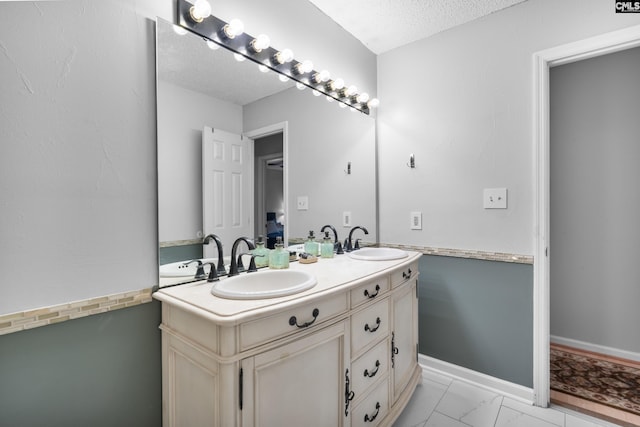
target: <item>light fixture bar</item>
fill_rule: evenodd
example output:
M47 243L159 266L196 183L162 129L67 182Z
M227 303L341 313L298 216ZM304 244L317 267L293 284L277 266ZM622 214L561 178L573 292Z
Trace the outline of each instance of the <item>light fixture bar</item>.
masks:
M341 96L341 91L329 91L329 85L323 84L314 84L314 76L319 75L318 71L312 70L300 73L299 69L304 69L302 63L294 59L289 62L285 62L281 64L273 59L280 51L270 46L259 50L253 49L252 44L256 38L246 33L239 34L233 37L228 37L223 30L228 23L212 15L205 17L198 22L192 17L193 3L186 0L177 0L178 14L178 21L179 25L204 38L230 51L269 69L328 97L368 115L370 114L369 102L351 102L357 97L349 96Z

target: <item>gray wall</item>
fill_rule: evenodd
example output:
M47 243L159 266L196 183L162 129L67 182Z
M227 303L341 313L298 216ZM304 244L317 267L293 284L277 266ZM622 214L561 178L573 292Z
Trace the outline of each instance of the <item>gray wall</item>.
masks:
M21 332L0 336L0 425L19 427L43 426L58 427L76 426L109 427L118 426L157 427L162 424L160 333L158 326L161 318L159 301Z
M640 271L637 264L640 259L640 192L638 188L640 181L640 80L640 47L554 68L550 71L551 116L550 139L551 174L550 267L551 335L587 343L640 353L640 311L637 307L640 296Z
M435 256L423 256L420 261L419 292L419 345L420 353L527 387L533 387L533 319L532 265Z

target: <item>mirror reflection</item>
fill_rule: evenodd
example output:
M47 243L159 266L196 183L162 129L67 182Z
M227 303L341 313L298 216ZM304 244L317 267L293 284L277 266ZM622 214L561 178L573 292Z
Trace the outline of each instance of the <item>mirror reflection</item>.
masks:
M184 261L207 258L217 263L218 253L215 244L202 245L203 238L211 233L219 237L225 257L229 257L233 241L242 235L252 238L262 235L269 246L281 235L286 245L302 242L312 229L319 238L321 228L326 224L334 225L342 241L353 226L362 225L370 231L364 242L376 242L375 155L375 124L372 118L358 112L351 112L312 94L309 90L299 91L291 81L284 82L273 72L263 73L250 61L238 62L232 53L221 47L217 48L194 34L177 35L171 23L157 19L157 116L160 286L193 280L197 271L197 262L185 267Z

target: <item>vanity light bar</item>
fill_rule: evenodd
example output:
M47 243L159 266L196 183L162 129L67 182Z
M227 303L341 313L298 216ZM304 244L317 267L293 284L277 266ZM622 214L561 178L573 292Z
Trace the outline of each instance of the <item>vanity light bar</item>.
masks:
M357 94L355 86L345 87L342 79L330 80L324 80L329 73L324 70L319 72L314 70L310 61L298 61L289 57L282 62L274 59L289 55L290 51L286 49L281 52L266 43L256 48L256 42L261 36L257 38L245 33L229 32L230 24L213 15L203 16L197 13L194 18L194 3L186 0L177 0L179 25L201 36L207 40L225 48L238 55L254 62L259 65L297 82L299 88L308 87L317 93L326 95L328 100L335 100L341 103L340 106L347 106L368 115L371 108L375 108L378 104L377 98L370 100L367 94Z

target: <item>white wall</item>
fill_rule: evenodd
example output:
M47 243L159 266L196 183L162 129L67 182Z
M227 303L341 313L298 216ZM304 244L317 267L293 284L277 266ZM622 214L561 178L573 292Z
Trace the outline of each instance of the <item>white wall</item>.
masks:
M237 134L242 134L242 106L227 102L162 81L158 81L158 200L159 238L160 242L196 239L198 231L202 231L202 128L206 126Z
M530 0L497 13L381 55L378 60L378 89L381 105L378 114L380 225L380 241L384 242L532 255L534 230L533 97L532 55L537 51L640 23L640 15L615 15L613 2L597 0ZM508 210L484 210L482 206L482 189L505 186L508 191ZM423 211L423 231L409 231L409 211ZM415 153L417 168L412 170L405 166L411 153Z
M640 107L640 47L553 68L550 72L550 144L551 154L550 249L551 335L607 347L640 353L640 311L636 308L640 297L640 272L637 265L640 254L640 194L638 190L640 149L638 142Z
M288 213L286 220L290 238L305 238L312 229L318 236L321 227L329 223L338 229L339 237L343 239L349 228L342 227L342 211L352 211L353 225L364 225L370 233L364 241L376 242L376 212L375 123L372 118L361 113L339 108L335 103L329 103L321 97L314 97L308 90L302 91L292 88L275 95L267 97L244 107L244 132L287 121L289 134L288 145L289 158L284 158L289 175ZM309 196L309 210L297 210L295 204L298 196ZM352 175L345 174L348 160L352 162Z
M0 2L0 178L0 314L148 287L157 283L157 212L155 78L155 15L173 21L174 2L169 0L107 0L98 2L80 0L61 2ZM322 68L339 71L346 80L369 89L376 81L375 56L307 2L292 0L221 0L214 2L214 13L238 16L246 21L248 33L270 33L275 46L289 45ZM277 22L270 19L276 14L281 17Z

